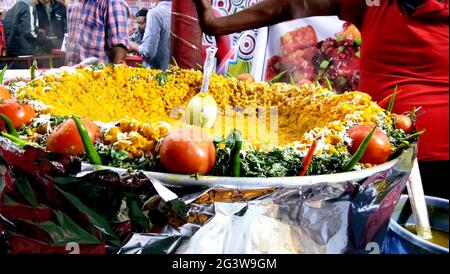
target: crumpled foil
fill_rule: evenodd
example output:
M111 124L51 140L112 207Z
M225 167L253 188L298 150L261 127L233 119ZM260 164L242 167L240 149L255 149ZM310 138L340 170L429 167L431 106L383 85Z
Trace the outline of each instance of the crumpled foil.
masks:
M194 178L149 172L130 172L116 168L91 166L70 158L45 152L31 147L19 150L6 139L0 137L0 252L13 253L68 253L67 244L76 243L80 245L80 253L109 253L132 254L155 253L176 253L180 254L225 253L267 254L274 253L370 253L374 244L382 248L391 215L409 177L416 154L415 145L406 150L391 164L364 171L367 176L356 176L352 173L298 178L250 178L246 184L247 178Z

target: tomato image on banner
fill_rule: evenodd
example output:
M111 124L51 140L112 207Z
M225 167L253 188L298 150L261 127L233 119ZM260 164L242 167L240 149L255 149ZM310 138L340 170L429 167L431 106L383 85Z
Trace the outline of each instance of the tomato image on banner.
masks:
M260 80L270 80L283 73L283 77L279 81L299 85L317 80L324 84L327 79L334 90L338 92L349 90L359 90L359 64L361 37L359 30L353 25L342 21L333 15L329 17L314 17L299 19L275 25L266 29L267 33L266 48L259 47L255 54L255 60L260 59L265 61L260 64L260 77L254 77Z

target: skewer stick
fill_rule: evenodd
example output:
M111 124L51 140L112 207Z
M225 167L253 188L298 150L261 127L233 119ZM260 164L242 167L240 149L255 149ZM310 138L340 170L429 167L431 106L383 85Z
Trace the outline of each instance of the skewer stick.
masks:
M426 203L420 172L417 157L414 162L412 171L407 183L408 194L416 227L417 235L424 239L431 239L432 237L431 229Z

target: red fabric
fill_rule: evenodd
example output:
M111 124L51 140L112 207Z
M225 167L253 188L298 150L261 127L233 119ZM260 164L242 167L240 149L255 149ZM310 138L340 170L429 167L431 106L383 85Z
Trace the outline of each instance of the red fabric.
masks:
M50 246L46 243L38 241L32 238L17 234L13 234L8 237L11 243L12 254L106 254L106 247L104 243L99 244L85 245L80 245L79 250L75 250L69 247L72 246Z
M364 0L341 0L341 19L352 22L359 27L362 35L361 62L361 90L371 95L375 101L379 102L391 95L396 84L402 92L398 94L394 108L394 113L402 113L421 106L426 113L416 122L419 130L426 129L426 134L419 139L419 161L428 161L449 160L449 25L448 21L449 15L448 1L427 0L423 5L417 7L416 12L410 16L401 8L395 0L380 0L380 6L367 6Z
M176 61L180 67L186 69L197 68L202 61L202 32L197 17L197 13L194 1L177 0L172 2L171 39L170 43L171 45L171 55Z

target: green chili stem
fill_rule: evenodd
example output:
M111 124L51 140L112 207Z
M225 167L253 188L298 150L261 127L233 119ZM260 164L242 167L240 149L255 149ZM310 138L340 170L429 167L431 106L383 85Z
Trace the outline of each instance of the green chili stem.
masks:
M172 60L174 65L179 68L180 68L175 58L172 56Z
M314 81L315 84L316 82L316 85L319 85L320 78L321 80L324 76L325 71L323 70L321 70L316 77Z
M4 137L8 138L9 139L20 146L23 146L28 145L30 144L26 141L20 138L13 135L9 134L5 132L1 132L0 134Z
M8 68L8 65L5 65L1 71L0 74L0 85L2 85L4 76Z
M289 73L289 74L291 85L295 85L295 82L293 78L291 73Z
M391 158L395 158L399 152L400 152L404 149L408 147L409 147L410 143L407 141L403 141L394 151L392 154L392 155L396 155L395 157L393 156L389 157Z
M325 81L327 89L331 91L333 91L332 85L328 77L325 77Z
M395 101L397 93L398 86L396 85L394 89L393 93L389 102L389 104L387 110L388 112L392 112L392 110L394 106Z
M280 73L274 77L269 81L269 85L270 83L271 85L277 82L279 82L279 81L284 75L285 73L286 75L286 71L284 71Z
M418 137L419 137L425 133L425 128L424 130L417 132L413 134L409 135L403 139L402 140L406 141L410 141Z
M239 130L234 129L231 134L232 137L234 141L234 146L232 152L232 164L233 176L236 177L240 177L241 165L240 151L241 151L243 143L243 139L242 134Z
M344 171L351 171L353 168L357 163L363 156L367 148L370 141L370 140L374 134L376 129L376 127L375 126L372 130L361 143L353 156L345 166L344 169Z
M79 118L74 115L72 115L72 117L76 125L84 146L86 154L89 160L92 164L101 165L101 159L99 155L91 141L89 134L87 130L80 120Z
M37 63L35 59L33 59L32 65L30 69L30 76L31 80L34 80L36 75L35 76L35 71L37 67Z
M19 138L20 137L18 133L12 123L10 119L5 115L1 113L0 114L0 118L3 120L7 130L8 134L10 134L15 137Z

